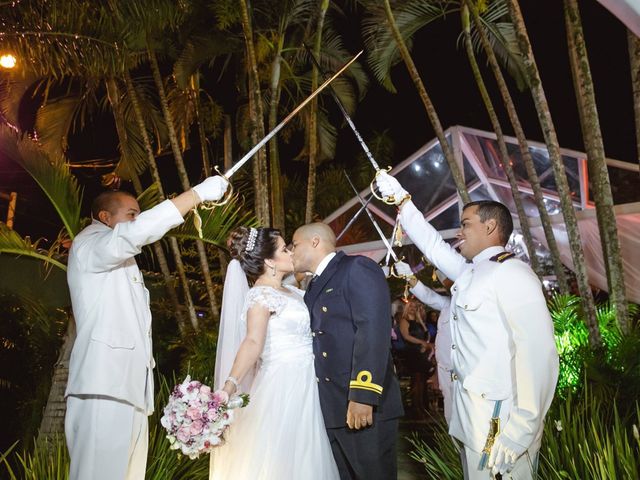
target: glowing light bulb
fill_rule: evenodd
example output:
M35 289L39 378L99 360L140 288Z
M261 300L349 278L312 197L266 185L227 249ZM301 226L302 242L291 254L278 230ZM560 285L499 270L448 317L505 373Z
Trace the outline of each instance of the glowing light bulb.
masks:
M11 54L5 54L1 56L0 57L0 66L6 69L10 69L14 68L17 62L16 58Z

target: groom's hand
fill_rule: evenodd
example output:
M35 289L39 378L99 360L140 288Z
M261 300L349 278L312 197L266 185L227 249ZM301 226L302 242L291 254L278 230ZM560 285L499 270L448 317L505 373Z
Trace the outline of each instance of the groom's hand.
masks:
M358 430L361 428L365 428L373 424L373 408L371 405L359 403L353 401L349 401L346 422L349 428Z

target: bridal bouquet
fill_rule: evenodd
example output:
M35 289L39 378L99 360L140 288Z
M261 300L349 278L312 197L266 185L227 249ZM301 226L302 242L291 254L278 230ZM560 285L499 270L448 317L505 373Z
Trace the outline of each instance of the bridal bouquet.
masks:
M183 382L175 386L163 411L163 415L160 421L162 426L166 429L171 449L178 450L193 460L203 453L210 452L216 446L223 442L223 434L233 421L233 413L232 409L247 406L249 397L245 394L233 397L225 404L224 398L207 386L198 381L192 381L188 375Z

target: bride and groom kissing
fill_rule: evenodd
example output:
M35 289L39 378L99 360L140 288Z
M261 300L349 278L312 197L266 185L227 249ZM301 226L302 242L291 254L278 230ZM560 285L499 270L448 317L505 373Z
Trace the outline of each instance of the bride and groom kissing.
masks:
M266 228L239 228L229 239L234 260L228 268L223 298L223 320L219 337L216 368L217 387L231 394L238 385L251 396L251 403L238 414L224 445L213 453L211 479L392 479L396 477L395 444L398 418L403 414L398 385L390 357L390 296L384 275L377 264L366 258L335 253L335 237L327 225L313 224L301 227L294 233L291 253L277 230ZM69 480L139 480L145 477L148 446L148 417L154 410L152 323L150 297L135 259L144 246L160 240L169 230L183 223L185 215L203 201L219 201L228 189L228 180L217 175L142 213L135 196L123 191L106 191L97 196L91 205L92 223L75 236L69 254L67 277L76 327L66 391L65 437L70 457ZM284 275L295 270L317 274L306 293L281 284Z
M390 354L390 295L385 277L379 266L369 258L336 252L334 233L326 224L314 223L297 228L289 247L276 229L239 227L230 236L228 244L233 259L228 269L223 296L223 307L216 363L216 386L230 396L240 390L250 392L250 405L236 413L236 420L226 435L226 443L212 453L210 479L391 479L396 478L396 458L395 445L399 418L403 413L399 389ZM283 282L283 278L294 272L310 272L314 275L305 292Z

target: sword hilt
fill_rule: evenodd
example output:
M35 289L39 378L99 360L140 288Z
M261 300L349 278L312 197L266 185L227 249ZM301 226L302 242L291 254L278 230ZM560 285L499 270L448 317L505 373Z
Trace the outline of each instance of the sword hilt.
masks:
M392 195L385 198L384 196L377 194L374 186L378 177L381 172L389 172L391 169L391 167L387 167L386 169L378 169L373 180L371 181L370 186L371 191L374 197L379 200L388 205L395 205L395 197Z
M200 204L200 208L202 208L205 210L211 210L217 207L227 204L233 195L233 186L229 178L221 171L217 165L214 168L217 173L228 182L228 187L224 195L220 200L214 201L205 201Z

